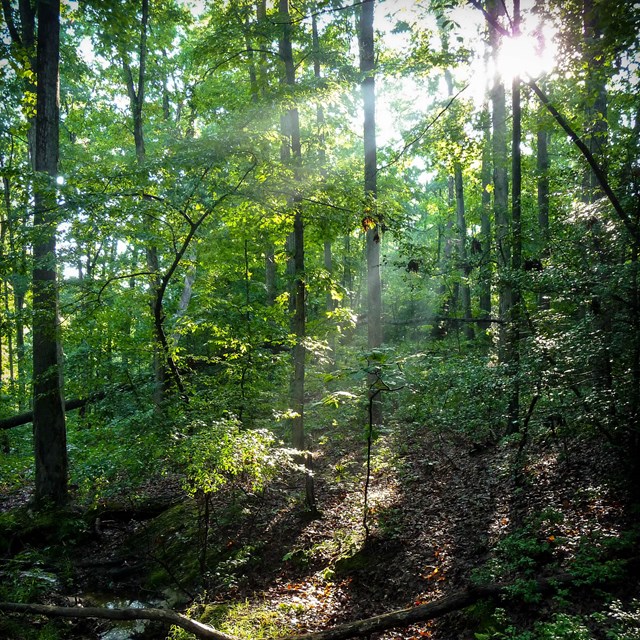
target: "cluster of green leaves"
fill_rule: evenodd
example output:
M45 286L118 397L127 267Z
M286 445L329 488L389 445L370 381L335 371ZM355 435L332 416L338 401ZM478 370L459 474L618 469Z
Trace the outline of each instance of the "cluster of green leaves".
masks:
M494 356L481 350L467 350L463 353L456 352L450 343L441 343L428 352L420 352L407 356L403 368L408 385L400 394L397 418L413 423L464 435L477 442L493 441L500 436L506 408L505 400L510 383L506 375L505 365L498 363Z
M563 519L562 513L554 509L550 508L530 517L525 525L502 538L496 545L494 556L487 564L474 574L474 580L481 582L487 581L494 582L506 579L516 579L515 586L511 589L512 594L533 602L538 601L541 596L537 589L536 580L543 568L559 567L559 558L555 552L557 541L557 526Z
M255 491L262 489L267 481L271 478L289 462L289 455L287 451L279 447L273 434L264 430L243 430L236 419L229 419L209 422L194 420L186 427L187 436L177 442L171 457L178 467L184 473L187 490L192 494L198 492L206 494L213 493L226 484L232 482L240 483Z
M612 600L605 609L589 615L579 615L559 612L553 614L548 621L538 621L529 629L523 629L511 621L506 609L496 608L488 620L482 624L483 630L474 634L476 640L594 640L598 638L607 638L607 640L634 640L640 637L640 608L637 599L624 603L619 600Z

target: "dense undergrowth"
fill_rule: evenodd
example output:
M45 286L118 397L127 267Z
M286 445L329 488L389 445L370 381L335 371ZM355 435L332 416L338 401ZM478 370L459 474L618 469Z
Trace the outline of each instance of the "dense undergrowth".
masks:
M383 634L388 638L462 638L522 640L640 638L637 513L625 458L614 441L606 441L566 395L548 385L535 401L521 432L505 437L503 427L509 388L500 366L481 353L454 354L437 350L401 355L389 350L363 356L359 367L319 367L308 391L315 399L307 415L313 451L319 519L305 513L302 472L287 446L286 420L254 410L252 420L244 423L213 401L160 415L138 410L123 398L102 403L69 420L69 441L74 499L67 509L36 513L29 506L29 428L11 432L11 451L3 460L0 538L3 561L0 600L65 604L142 603L178 608L231 634L249 638L269 638L311 630L437 599L473 584L511 583L507 599L483 602L441 619ZM34 621L4 615L0 620L3 638L109 638L106 622ZM387 422L371 434L372 455L367 466L364 379L371 365L379 372ZM564 576L552 593L539 593L539 579ZM149 626L136 637L164 638L170 630ZM363 489L368 472L370 476L365 531ZM184 640L187 632L173 628L170 638Z

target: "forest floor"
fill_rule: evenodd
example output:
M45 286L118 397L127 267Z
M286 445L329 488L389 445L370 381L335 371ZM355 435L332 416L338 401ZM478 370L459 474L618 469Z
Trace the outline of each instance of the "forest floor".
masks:
M451 437L404 425L377 439L373 448L367 539L363 528L363 488L365 476L365 448L361 437L334 433L315 434L320 444L315 461L315 488L321 517L312 519L302 511L301 477L292 472L276 480L258 495L234 487L216 494L210 504L206 552L203 501L185 497L177 477L160 478L138 489L135 501L128 495L98 511L85 534L56 541L66 560L65 578L43 600L59 604L162 605L175 607L233 634L264 638L320 629L434 600L467 587L471 582L540 578L576 569L581 590L540 601L521 583L522 592L501 603L503 627L496 621L495 606L478 606L425 623L380 634L384 638L517 638L504 630L511 624L524 631L562 611L571 615L601 612L614 597L627 603L640 596L640 578L615 580L626 559L637 554L637 514L632 512L615 453L596 440L560 440L551 437L532 443L520 458L517 443L509 442L480 446L461 436ZM112 622L65 622L63 638L165 638L162 630L147 627L142 636L114 635ZM6 512L28 498L28 491L0 497L0 510ZM14 550L53 544L51 540L24 537ZM606 590L590 588L602 578L601 574L612 574Z

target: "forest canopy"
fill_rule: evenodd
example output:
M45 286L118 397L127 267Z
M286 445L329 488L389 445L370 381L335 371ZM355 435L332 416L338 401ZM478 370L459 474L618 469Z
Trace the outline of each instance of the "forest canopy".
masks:
M0 144L0 540L7 586L0 588L0 601L54 604L91 584L69 558L64 572L42 545L107 545L109 526L136 548L137 583L128 577L122 585L156 594L171 588L182 594L168 605L220 627L220 614L208 610L207 593L218 589L228 603L274 587L270 577L284 570L291 585L313 566L314 587L333 597L351 581L379 585L373 564L405 558L405 584L385 602L397 609L449 597L473 583L478 590L458 601L466 616L408 631L406 637L545 638L626 637L623 619L639 633L638 585L633 576L640 453L640 99L640 3L623 0L248 0L2 1ZM442 508L450 524L425 523L429 536L467 526L468 545L439 542L433 559L414 549L422 534L412 528L440 498L438 486L456 503ZM280 635L293 635L384 612L364 606L282 627ZM570 591L548 595L552 577L600 589L606 577L616 583L582 608L572 605ZM551 603L544 612L519 619L500 598L543 596ZM67 621L52 623L62 638L93 632ZM38 577L30 589L17 589L26 572L51 570L53 583ZM265 536L278 521L283 527L274 560ZM179 520L188 549L167 540ZM16 619L7 615L7 637L21 637ZM461 504L478 503L465 520Z

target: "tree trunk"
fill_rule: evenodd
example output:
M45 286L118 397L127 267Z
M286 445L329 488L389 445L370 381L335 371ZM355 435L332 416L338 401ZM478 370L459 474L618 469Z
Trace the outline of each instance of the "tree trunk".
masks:
M364 0L361 10L359 39L360 69L364 76L361 86L364 110L364 177L365 213L363 217L371 220L371 224L367 225L366 238L367 273L367 306L368 346L370 350L380 347L383 341L382 320L382 308L380 262L380 245L382 237L382 217L377 208L377 155L375 109L376 105L375 92L375 60L374 37L374 0ZM373 402L373 424L378 425L383 423L382 406L378 393ZM377 373L373 372L369 375L369 394L375 394L373 387L378 378Z
M472 316L470 287L468 279L470 272L470 266L468 262L467 249L467 228L466 224L462 168L460 164L456 163L454 169L455 192L456 204L456 219L458 231L458 258L463 277L460 287L460 298L463 316L465 320L464 327L465 338L471 341L474 337L474 329L471 320Z
M265 252L265 277L266 299L266 303L269 307L274 305L276 296L276 275L275 250L272 242L268 242Z
M151 292L149 304L152 312L154 332L153 367L155 384L154 389L154 403L157 409L161 407L165 399L169 377L167 369L167 362L169 358L169 348L164 329L165 315L161 293L161 279L159 273L158 248L151 242L146 248L146 261L149 272L154 274L151 278ZM123 56L122 60L133 125L133 129L136 155L138 166L143 167L146 161L146 149L143 124L143 109L145 96L147 46L147 40L149 16L149 0L141 0L141 15L139 49L139 65L137 77L134 81L132 69L127 59Z
M352 309L354 305L353 284L353 276L351 260L351 236L348 234L343 237L343 260L342 285L347 295L348 306Z
M304 225L300 208L299 196L294 195L291 203L294 210L294 228L290 238L293 254L291 263L293 268L293 313L291 321L291 329L296 341L293 350L293 374L291 382L291 408L294 414L292 421L292 440L294 448L303 453L307 448L304 426L305 388L305 364L306 350L304 344L306 330L305 303ZM295 70L291 38L292 25L290 19L288 0L279 0L279 10L282 33L279 44L280 55L285 67L285 84L291 88L295 87ZM283 133L287 150L282 154L284 161L289 155L293 162L297 182L302 157L299 120L299 114L297 108L291 108L284 114L283 125ZM306 469L305 480L305 500L307 509L315 513L316 508L312 469L311 453L304 453L303 458Z
M480 272L480 295L479 306L482 320L479 327L486 332L491 326L490 320L492 313L492 298L491 294L492 264L491 258L492 252L491 221L491 195L490 191L491 179L491 125L488 105L485 105L483 112L483 145L481 171L482 194L481 199L481 232L480 247L481 251Z
M607 115L608 103L606 84L608 77L605 62L605 55L601 46L600 9L594 0L583 0L583 17L585 52L584 60L587 70L587 102L585 106L587 121L591 126L586 133L585 142L591 154L601 168L603 175L607 175L605 148L607 143L608 129ZM591 299L591 309L593 317L593 327L597 341L597 352L593 360L593 375L594 385L600 396L604 412L613 417L617 413L613 388L613 369L611 345L613 330L613 317L611 307L611 301L596 293ZM593 204L604 196L597 176L591 168L587 168L583 180L583 202ZM594 245L601 242L598 237L601 227L599 223L591 227ZM596 257L601 253L596 251ZM606 262L606 256L601 257Z
M35 168L38 173L34 194L34 225L35 237L33 249L34 262L33 277L33 418L35 461L35 499L37 504L48 502L60 504L67 500L67 461L65 416L62 386L62 371L56 273L56 216L57 210L55 180L57 175L59 144L59 104L58 99L60 11L60 0L46 0L38 3L37 84L36 113L36 141Z
M522 178L521 155L522 124L521 101L521 87L520 78L516 75L512 82L512 194L512 254L511 259L512 303L509 330L509 359L508 363L511 380L511 393L508 412L508 433L517 433L520 428L520 345L522 317L523 313L520 280L522 261L522 236L521 213ZM520 31L520 0L513 0L513 37L517 38Z
M295 635L283 636L281 640L346 640L357 637L369 637L373 634L396 628L403 628L440 617L453 612L463 610L482 600L500 601L514 589L514 583L495 583L466 588L424 604L334 626L324 630ZM118 620L152 620L165 622L182 628L204 640L239 640L234 636L229 636L209 626L186 617L171 610L157 609L90 607L66 607L50 605L0 602L0 611L7 613L19 613L27 615L42 615L50 617L77 618L92 618ZM568 574L559 574L546 578L539 578L531 585L533 593L545 594L554 593L560 587L571 584L576 579Z
M511 251L509 239L510 229L508 213L507 137L505 86L496 71L493 80L493 84L490 92L492 105L492 150L494 197L495 237L498 274L499 315L502 320L508 320L512 304L512 298L509 271L511 260ZM488 10L491 20L489 27L491 48L495 67L498 58L500 43L500 30L494 26L504 12L504 4L499 0L488 0ZM504 361L508 356L506 322L500 325L498 344L500 360Z
M25 300L28 289L28 284L26 247L22 245L21 250L21 258L16 267L12 281L14 296L14 306L16 329L16 348L18 376L18 388L19 408L23 409L27 405L26 374L26 350L24 340L25 331L24 322L24 312ZM20 24L20 29L16 29L14 17L16 10L8 0L2 0L2 8L5 21L8 27L12 45L22 52L28 52L28 57L24 67L36 71L36 59L33 53L35 49L35 11L31 3L27 0L20 0L17 8ZM31 167L35 169L35 140L36 130L34 117L30 117L27 133L28 154ZM24 94L36 94L36 86L32 77L25 77L23 88ZM12 242L12 232L10 228L10 242ZM12 252L15 256L15 247L12 246ZM11 223L13 218L8 218Z
M537 192L538 226L540 235L541 251L540 250L541 258L546 257L549 251L550 230L549 225L550 199L550 192L549 171L550 165L548 148L550 140L550 134L547 130L542 117L539 117L539 122L537 134L537 153L536 157L537 167ZM542 290L538 294L537 305L539 309L546 310L550 308L550 299Z

